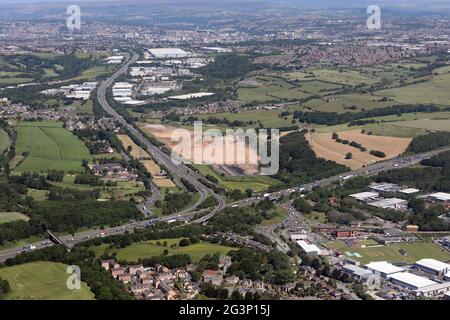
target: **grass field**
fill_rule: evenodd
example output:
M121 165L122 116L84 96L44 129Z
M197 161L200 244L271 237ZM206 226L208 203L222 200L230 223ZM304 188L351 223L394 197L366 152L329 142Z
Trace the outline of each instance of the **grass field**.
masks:
M315 78L323 81L345 85L349 85L353 86L363 84L371 84L375 83L379 79L369 77L360 73L360 72L352 70L342 70L326 69L320 68L322 69L316 69L312 70L313 75L314 73Z
M251 189L256 192L264 191L268 189L271 185L276 185L279 181L268 176L221 176L216 173L210 166L204 165L194 165L197 170L204 176L208 175L212 175L218 179L220 185L225 188L231 190L239 190L243 192L247 189Z
M29 219L28 217L20 213L16 212L0 212L0 224L6 223L19 220L28 221Z
M21 154L25 153L28 154L25 159L14 171L19 172L23 172L28 171L37 172L53 170L74 171L83 172L82 163L83 158L91 161L92 157L83 142L66 129L61 127L63 123L46 121L40 122L26 122L19 124L16 128L18 135L16 145L16 153Z
M10 143L10 139L7 133L2 129L0 129L0 154L4 152L8 147Z
M94 295L86 284L82 281L80 290L68 290L66 283L68 276L66 272L67 266L61 263L45 262L33 262L5 268L0 268L0 278L7 280L11 288L11 292L5 297L9 300L94 300Z
M365 264L374 261L383 261L403 263L411 263L424 258L430 258L442 261L446 261L450 260L450 255L435 244L428 242L390 244L385 246L377 247L355 248L350 248L341 242L326 243L329 248L340 250L344 255L345 252L358 253L363 257L359 258L354 256L349 256L349 258L355 259ZM403 256L400 252L401 248L407 252L406 256Z
M68 80L69 81L89 81L94 80L98 77L110 74L114 71L115 67L110 65L108 66L95 66L83 71L81 74Z
M180 254L189 254L194 261L198 261L207 254L213 254L217 252L224 255L225 254L232 250L238 250L235 248L207 242L202 242L183 247L179 247L171 248L170 246L174 244L178 244L182 238L178 238L174 239L165 239L148 241L135 243L125 248L113 251L117 253L117 260L136 261L139 259L161 255L167 248L169 255ZM105 251L106 245L93 248L97 256ZM167 247L163 246L164 241L167 241ZM157 245L158 241L161 245Z

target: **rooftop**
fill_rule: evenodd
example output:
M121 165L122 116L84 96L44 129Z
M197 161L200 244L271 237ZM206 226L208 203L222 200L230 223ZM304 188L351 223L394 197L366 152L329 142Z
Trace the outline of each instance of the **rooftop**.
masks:
M376 262L372 262L368 264L365 265L365 267L376 272L380 272L384 274L388 275L404 271L404 269L400 267L398 267L385 261L380 261Z
M362 192L360 193L356 193L349 196L359 200L363 200L373 198L377 198L379 197L379 193L375 192Z
M407 188L399 191L401 193L407 194L411 194L416 193L420 191L419 189L411 188Z
M424 277L418 276L414 274L406 272L402 272L400 273L396 273L390 276L391 279L399 281L411 286L412 286L418 289L436 284L437 283Z
M446 263L442 262L438 260L432 259L421 259L414 264L420 266L439 272L441 272L445 271L450 268L450 265Z
M407 200L395 198L388 198L384 199L369 203L369 205L377 207L384 208L390 207L407 203Z
M321 251L317 246L313 244L309 244L306 242L302 240L298 240L300 241L297 241L297 244L307 253L317 252L318 254Z
M439 193L434 193L429 195L430 198L433 198L437 200L446 201L450 200L450 195L449 193L437 192Z

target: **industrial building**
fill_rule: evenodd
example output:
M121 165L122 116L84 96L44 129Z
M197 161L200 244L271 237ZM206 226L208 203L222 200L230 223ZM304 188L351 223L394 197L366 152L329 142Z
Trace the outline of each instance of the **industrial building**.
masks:
M190 54L187 52L179 48L151 48L153 49L148 49L148 51L152 56L153 57L158 59L171 58L184 58L189 56Z
M404 194L409 195L414 194L420 192L420 190L419 189L411 188L408 188L404 189L399 191L399 192Z
M380 200L369 203L369 205L380 208L385 209L403 210L407 209L408 203L408 201L403 199L393 198L388 198Z
M372 262L368 264L365 265L366 268L376 274L378 274L382 276L383 277L389 277L394 274L402 272L406 271L405 270L404 268L398 267L385 261L379 261L377 262Z
M436 283L428 286L422 287L416 290L416 295L426 297L433 297L447 294L450 290L450 282L445 282L443 283Z
M362 193L358 193L350 195L350 197L362 202L367 202L376 200L379 196L379 193L377 192L360 192Z
M416 275L412 273L406 272L398 272L400 273L395 273L390 275L389 277L391 282L402 286L412 290L418 290L422 288L437 284L437 283L427 278Z
M309 244L303 240L298 240L297 243L305 252L308 255L313 256L317 256L321 255L321 250L317 246L313 244Z
M398 192L400 188L398 185L390 183L374 183L370 185L369 184L369 188L374 191L378 192L382 192L387 193Z
M419 270L429 273L441 276L445 274L450 271L450 265L446 263L433 259L421 259L414 264L414 267Z
M343 271L347 272L348 273L356 278L360 280L366 280L373 274L370 270L351 264L347 264L342 267Z

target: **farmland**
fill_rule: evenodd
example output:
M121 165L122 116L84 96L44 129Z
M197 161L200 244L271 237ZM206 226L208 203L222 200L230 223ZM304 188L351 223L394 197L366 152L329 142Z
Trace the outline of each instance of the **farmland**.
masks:
M51 121L44 121L40 122L23 122L16 127L18 135L16 145L16 154L26 154L25 158L14 171L19 172L24 172L28 171L37 172L53 170L74 171L83 172L82 160L86 159L89 160L92 158L84 143L66 129L62 128L62 123Z
M16 212L0 212L0 224L6 223L14 221L22 220L23 221L28 221L29 219L28 217L20 213Z
M407 243L393 244L382 246L373 246L375 247L368 246L365 248L351 248L340 242L327 243L327 247L339 250L344 254L350 258L355 259L365 264L374 261L387 261L393 263L395 262L400 263L411 263L424 258L436 259L442 261L447 261L450 259L450 255L444 251L438 246L432 243L428 242ZM356 255L348 256L347 252L352 253L350 254L357 253L362 256L360 258ZM399 251L402 249L406 251L406 255L402 255Z
M404 152L412 140L409 138L401 138L378 136L364 134L359 130L352 130L350 131L337 132L340 138L349 141L355 141L368 149L365 153L356 148L334 141L330 133L308 133L306 137L311 147L318 157L333 161L347 166L353 169L361 168L365 165L374 163L381 160L381 159L369 154L370 150L378 150L383 152L387 155L384 159L388 159L396 157ZM352 153L352 159L345 159L347 153Z
M122 144L125 149L131 148L130 154L135 158L148 158L150 157L148 153L134 142L128 135L117 135Z
M8 147L10 143L10 139L7 133L2 129L0 129L0 153L3 153Z
M0 268L0 278L7 280L11 286L11 291L5 299L14 300L94 300L94 295L83 281L81 284L81 290L68 290L66 283L68 276L66 272L67 266L61 263L45 262L33 262L4 268Z
M139 259L148 258L163 254L164 250L168 250L168 255L181 254L189 254L194 261L200 260L204 255L217 253L226 254L232 250L236 250L236 248L205 242L201 242L183 247L176 246L172 249L171 245L178 244L182 238L177 238L173 239L168 239L154 240L135 243L129 246L118 250L114 249L109 253L117 252L117 260L136 261ZM98 255L108 248L104 245L102 246L93 248ZM167 240L167 246L162 245Z

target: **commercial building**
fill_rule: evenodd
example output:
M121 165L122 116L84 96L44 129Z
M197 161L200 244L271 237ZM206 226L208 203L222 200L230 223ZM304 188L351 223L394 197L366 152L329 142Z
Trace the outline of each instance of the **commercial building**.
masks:
M409 188L401 190L398 192L409 195L417 193L421 190L413 188L412 188Z
M301 240L297 241L297 243L305 252L308 255L313 256L317 256L321 255L321 250L317 246L313 244L309 244L305 241L304 240Z
M187 52L179 48L153 48L148 50L148 51L153 57L158 59L171 58L184 58L189 56L190 54Z
M397 273L404 272L405 270L404 268L398 267L385 261L380 261L376 262L372 262L368 264L365 265L366 268L376 274L378 274L382 276L383 277L389 277Z
M374 191L388 193L395 192L399 191L400 187L398 185L390 183L374 183L370 185L369 188Z
M343 271L344 271L355 277L355 278L365 280L369 278L369 277L374 274L369 270L352 264L347 264L342 267Z
M369 205L380 208L385 209L403 210L407 209L408 203L408 201L403 199L393 198L388 198L369 203Z
M450 282L446 282L442 283L436 283L428 286L422 287L416 290L416 294L419 296L429 297L433 297L447 294L450 290Z
M414 264L415 268L425 272L435 274L440 276L445 274L450 271L450 265L446 263L433 259L422 259L418 261Z
M359 232L355 229L349 228L338 228L340 229L336 229L333 233L336 238L346 238L355 237L358 233Z
M199 93L194 93L181 95L171 96L168 97L169 100L185 100L210 96L214 95L214 93L204 92L197 92Z
M450 207L450 195L449 193L439 192L437 193L435 193L428 195L428 200L434 202L439 202L443 203L446 207L448 210Z
M359 201L363 202L367 202L376 200L379 196L379 193L377 192L360 192L362 193L358 193L350 195L350 197L354 198Z
M415 290L437 284L437 283L427 278L416 275L411 273L405 272L401 272L399 273L395 273L389 276L391 282L402 286L412 290Z

